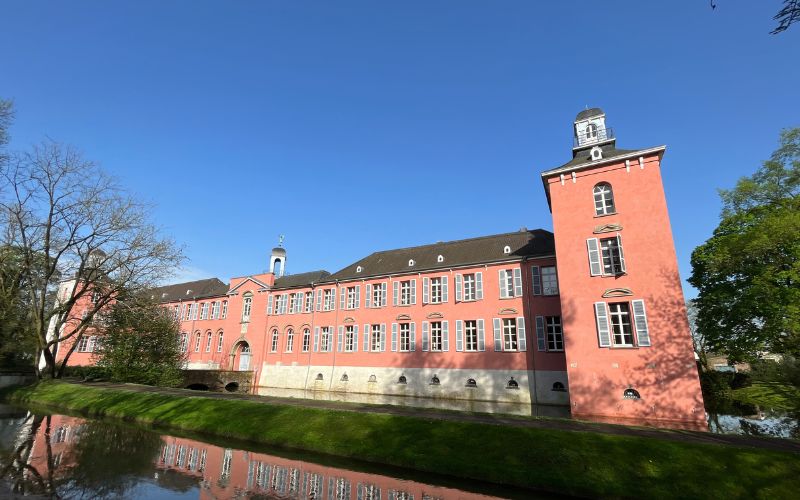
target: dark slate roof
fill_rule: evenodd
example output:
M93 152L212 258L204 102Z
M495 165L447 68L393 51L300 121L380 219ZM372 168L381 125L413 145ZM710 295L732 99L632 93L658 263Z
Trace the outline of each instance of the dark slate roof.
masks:
M555 251L553 233L539 229L530 231L526 230L515 232L406 248L376 252L356 262L333 274L326 281L355 279L378 275L397 274L458 266L489 263L538 256L553 255ZM511 254L505 254L503 250L506 245L511 248ZM438 263L438 255L444 256L444 262ZM416 262L413 267L408 266L410 258ZM363 272L355 272L360 265Z
M581 149L575 150L573 159L562 165L553 169L543 172L545 174L553 170L559 170L563 168L574 167L590 163L592 162L591 155L591 150L594 146L594 144ZM617 156L621 156L634 153L639 150L618 149L613 141L599 146L603 153L603 161Z
M332 274L323 270L319 270L317 271L307 272L298 274L286 275L275 280L274 286L271 288L288 288L308 286L312 283L323 281Z
M154 296L154 299L164 302L192 299L198 299L225 295L229 289L228 285L216 278L205 279L189 282L168 285L152 289L150 293Z
M582 111L577 114L575 121L578 121L586 119L590 117L602 115L605 113L599 108L591 108Z

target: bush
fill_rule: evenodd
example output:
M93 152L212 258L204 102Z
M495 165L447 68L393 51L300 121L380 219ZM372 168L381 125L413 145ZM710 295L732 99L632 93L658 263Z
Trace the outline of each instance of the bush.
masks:
M68 365L65 369L64 374L65 377L71 377L86 380L90 380L105 379L109 378L108 371L104 368L96 366L79 366L81 365L71 366Z
M780 361L776 361L764 359L755 361L751 364L751 375L754 380L762 382L780 382L796 386L800 386L800 364L796 358L785 354Z

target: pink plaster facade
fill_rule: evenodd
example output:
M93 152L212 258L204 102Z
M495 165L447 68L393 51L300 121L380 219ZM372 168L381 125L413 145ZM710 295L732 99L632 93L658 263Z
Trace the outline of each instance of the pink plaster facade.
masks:
M601 128L607 158L586 157L588 148L575 147L572 162L542 174L553 217L554 234L543 231L555 246L550 252L495 254L479 263L448 265L448 251L466 240L404 250L443 249L438 263L386 273L365 271L363 277L342 271L317 280L283 287L272 272L230 279L227 290L197 298L187 289L185 297L165 299L164 306L175 312L186 338L187 368L252 371L252 385L258 388L413 396L570 407L573 417L695 428L704 426L704 408L695 364L660 170L664 147L638 151L616 150ZM619 236L624 252L626 271L606 276L591 276L586 239ZM624 303L643 307L635 321L633 307L629 316L635 340L628 345L600 345L600 320L606 321L612 339L614 326L608 318L597 318L598 302L608 311L612 304ZM611 214L596 216L593 189L601 181L611 185L616 209ZM467 275L480 275L482 296L471 301L458 296L457 285ZM413 281L416 301L409 305L394 304L397 282ZM424 286L436 277L448 283L447 297L433 304ZM521 286L505 297L499 280L503 271L520 278ZM479 324L476 349L467 350L465 327L467 320ZM385 284L385 305L367 304L367 290ZM557 288L543 289L544 268L557 268ZM432 349L432 324L442 326L444 344L437 351ZM409 324L413 348L402 349L400 337L403 324ZM518 341L507 348L503 324L514 324ZM365 343L365 332L372 332L376 324L384 342L376 350L371 339ZM329 289L336 292L332 307L326 308L318 295ZM90 353L75 353L72 364L91 364ZM358 290L354 305L340 299L353 286ZM271 268L276 259L285 264L285 249L273 249ZM295 293L303 297L300 309L292 309ZM325 327L330 330L329 349L323 349ZM355 345L347 346L347 330L353 329ZM517 238L520 234L510 233L484 238ZM550 336L551 320L562 326ZM311 294L311 308L306 308L307 294ZM308 331L308 349L303 347Z

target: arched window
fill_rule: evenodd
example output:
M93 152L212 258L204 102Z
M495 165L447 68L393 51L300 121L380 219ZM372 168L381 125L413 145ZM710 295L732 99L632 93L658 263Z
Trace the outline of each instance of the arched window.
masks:
M564 384L560 382L555 382L552 387L552 391L559 392L566 392L566 390Z
M430 385L440 385L440 380L436 374L434 374L430 381Z
M405 375L401 375L398 380L398 384L407 384L407 378Z
M223 342L224 340L223 331L219 331L218 336L217 352L221 354L223 347Z
M195 335L195 341L194 352L199 352L200 350L201 338L201 334L198 330Z
M226 319L227 318L228 306L228 301L226 300L225 299L222 303L222 310L221 317L222 319Z
M466 383L465 387L472 388L476 388L477 386L476 380L472 378L469 378Z
M612 189L609 183L600 183L595 186L593 191L596 213L596 215L606 215L616 213Z
M282 264L283 264L281 259L275 259L274 264L273 272L275 276L279 277L282 276L281 272Z
M624 391L623 395L623 399L639 400L641 397L638 391L632 388L629 388Z
M274 329L272 332L271 352L277 352L278 348L279 335L277 329Z
M206 342L205 351L207 353L211 352L212 340L213 335L211 331L207 331L207 338Z
M292 352L293 350L293 340L294 334L293 329L289 328L287 332L287 342L286 351L288 352Z
M517 381L516 381L512 376L508 382L506 387L509 389L518 389L519 387L519 385Z
M188 336L186 333L182 333L181 336L181 352L186 352L187 350L188 340Z
M310 330L308 329L304 329L303 333L303 337L302 352L309 352L310 346Z
M586 127L586 139L588 140L592 139L596 139L598 135L598 129L596 124L592 123Z
M242 317L242 322L250 322L250 316L252 304L252 295L249 291L243 296Z

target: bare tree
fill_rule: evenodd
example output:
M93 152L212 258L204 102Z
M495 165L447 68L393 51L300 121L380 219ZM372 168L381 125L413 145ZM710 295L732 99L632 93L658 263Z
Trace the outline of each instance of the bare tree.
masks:
M103 311L122 294L133 293L153 286L173 272L183 259L182 252L171 239L162 236L148 218L148 206L138 201L120 187L117 182L72 148L52 141L47 141L33 147L29 152L14 155L2 170L0 181L6 187L0 191L0 228L4 246L21 249L25 287L23 294L29 309L30 330L37 340L37 359L43 359L44 369L38 375L56 378L61 376L70 356L87 330ZM55 363L58 345L69 346L60 367Z

